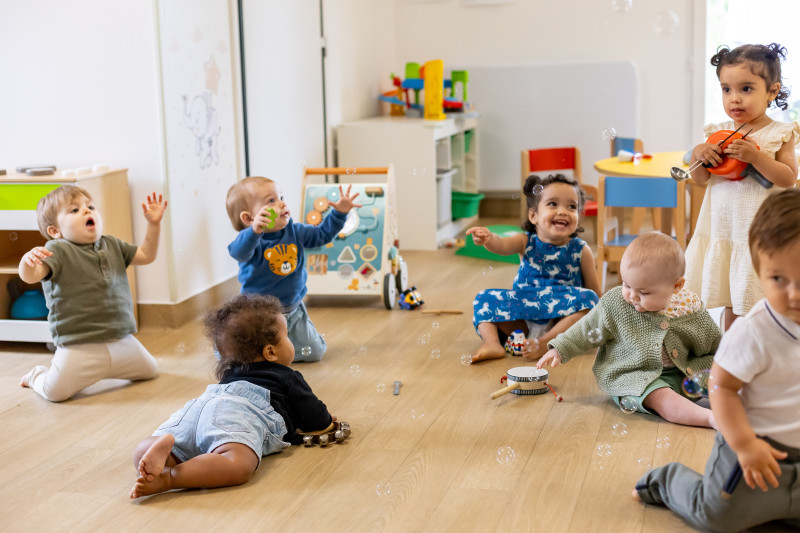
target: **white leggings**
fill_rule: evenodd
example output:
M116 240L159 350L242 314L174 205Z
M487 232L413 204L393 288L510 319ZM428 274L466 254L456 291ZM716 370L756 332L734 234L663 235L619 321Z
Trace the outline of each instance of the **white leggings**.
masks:
M58 346L49 369L43 366L36 366L27 375L27 382L32 389L48 401L58 402L66 400L79 391L103 379L117 379L140 380L153 379L157 374L157 361L132 334L121 339L105 343L89 343Z

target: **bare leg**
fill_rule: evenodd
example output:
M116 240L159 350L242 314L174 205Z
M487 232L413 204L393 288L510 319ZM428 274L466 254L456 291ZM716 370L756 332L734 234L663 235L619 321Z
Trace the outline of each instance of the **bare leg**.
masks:
M131 499L179 488L212 488L239 485L249 481L258 464L258 458L251 448L243 444L237 443L228 443L220 446L211 452L197 456L187 461L171 467L168 466L150 482L144 477L138 477L130 493Z
M171 453L175 440L173 434L167 434L160 436L151 436L139 443L134 454L134 465L137 469L140 476L151 482L164 470L166 466L174 466L178 464L177 460Z
M734 315L732 308L728 307L724 308L723 321L723 331L727 331L731 326L735 320L740 316L735 314Z
M498 328L496 324L489 322L478 323L478 330L483 340L484 341L472 357L472 363L490 359L496 359L505 357L506 353L504 347L499 341Z
M661 417L670 422L691 426L706 427L717 429L717 425L710 409L705 408L698 405L668 387L662 387L649 394L643 401L643 405L649 409L658 413Z
M527 360L538 360L549 350L548 343L561 333L565 332L573 325L579 321L590 310L586 309L575 313L561 319L548 331L541 336L534 342L529 341L522 351L522 357Z

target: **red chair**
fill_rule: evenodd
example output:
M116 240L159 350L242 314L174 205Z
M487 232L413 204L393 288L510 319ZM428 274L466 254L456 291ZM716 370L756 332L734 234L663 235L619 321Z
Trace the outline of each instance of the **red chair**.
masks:
M571 170L573 176L581 185L587 196L587 200L584 206L584 217L597 217L598 210L597 196L598 192L596 187L584 184L582 180L582 174L580 150L576 147L564 147L562 148L551 148L531 150L522 150L521 156L521 176L523 185L529 175L539 173L544 174L558 171ZM521 212L523 220L527 218L528 207L524 193L521 197Z

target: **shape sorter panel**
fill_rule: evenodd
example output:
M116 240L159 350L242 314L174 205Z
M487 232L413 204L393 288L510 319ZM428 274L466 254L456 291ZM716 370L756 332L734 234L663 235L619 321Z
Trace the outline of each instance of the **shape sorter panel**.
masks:
M363 206L351 210L341 231L329 244L316 248L304 250L308 275L308 294L354 294L381 295L385 269L389 263L388 250L393 244L386 242L385 221L388 188L386 183L360 183L352 185L351 194L360 193L355 201ZM328 205L328 201L339 201L339 184L315 184L306 186L303 199L303 223L319 225L334 209ZM341 184L343 189L347 191L348 184Z

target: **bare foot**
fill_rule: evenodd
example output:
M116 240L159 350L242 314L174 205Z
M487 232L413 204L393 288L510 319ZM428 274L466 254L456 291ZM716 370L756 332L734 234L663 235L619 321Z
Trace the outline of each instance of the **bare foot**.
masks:
M505 357L506 353L502 345L498 343L483 343L478 349L472 357L472 363L474 363L490 359L497 359Z
M154 482L158 476L162 474L175 442L175 437L171 434L165 434L156 439L143 455L139 462L138 469L141 479L149 483ZM137 480L137 484L134 488L134 492L139 485L139 480ZM152 494L152 491L147 494Z
M521 353L523 359L531 361L540 359L549 349L547 343L538 339L529 339L525 344Z
M166 470L157 475L154 479L149 481L143 477L138 477L129 495L132 500L144 496L164 492L171 490L171 477L170 472Z
M632 492L632 495L633 499L639 502L641 502L642 501L639 495L638 496L638 492L635 488Z

